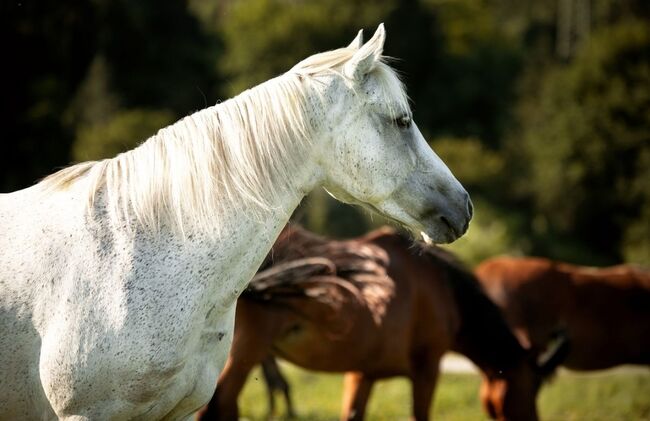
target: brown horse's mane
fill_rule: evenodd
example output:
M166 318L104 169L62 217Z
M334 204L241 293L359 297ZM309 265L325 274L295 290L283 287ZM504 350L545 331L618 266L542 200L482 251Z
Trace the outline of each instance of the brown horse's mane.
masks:
M281 233L258 272L242 295L245 299L282 301L288 298L307 298L319 305L331 307L332 314L337 312L338 301L344 299L342 295L352 297L368 309L378 324L385 313L387 303L394 293L394 282L387 276L386 269L388 259L384 250L379 247L354 240L344 241L334 241L310 232L297 225L290 224ZM260 275L271 271L275 268L281 268L278 272L259 279ZM327 265L331 270L320 273ZM321 262L309 263L315 259Z
M499 374L521 362L527 356L526 351L520 344L512 332L498 307L491 301L474 275L452 253L437 246L428 246L418 242L417 251L422 255L428 257L430 262L443 269L447 276L447 280L452 291L461 316L461 323L455 339L453 350L466 356L486 373Z

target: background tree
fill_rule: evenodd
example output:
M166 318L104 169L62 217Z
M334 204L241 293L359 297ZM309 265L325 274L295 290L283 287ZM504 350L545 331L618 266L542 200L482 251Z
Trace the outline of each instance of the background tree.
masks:
M69 1L65 3L52 0L45 0L37 2L0 2L0 43L4 57L2 67L3 92L0 96L0 116L2 124L2 152L0 156L0 188L5 192L30 185L37 179L50 173L55 167L65 165L68 161L74 130L64 124L62 115L82 80L94 54L96 39L95 25L97 17L93 6L88 1Z
M167 124L182 116L216 102L218 87L217 62L220 50L218 38L213 34L202 31L199 21L182 1L159 2L148 0L135 2L95 0L34 1L0 2L0 38L7 56L2 68L5 91L0 99L4 149L0 159L0 186L4 192L29 186L42 177L74 160L105 158L132 147L155 132L161 123ZM104 138L99 133L107 128L121 140ZM107 148L105 141L114 145Z
M4 192L26 187L40 178L73 161L106 158L131 148L167 124L284 72L307 55L346 45L362 27L370 37L379 22L385 22L389 33L386 51L407 85L417 123L427 139L471 193L477 213L468 235L451 247L472 264L496 253L538 254L586 264L611 263L626 260L650 265L650 193L648 29L650 25L650 2L638 0L380 0L358 2L343 0L229 0L215 1L39 0L0 3L0 42L7 58L1 68L5 89L0 99L3 147L0 157L0 186ZM334 201L320 190L309 196L295 217L316 231L339 237L358 235L385 220Z
M562 253L562 248L555 245L558 236L580 238L596 256L621 258L625 249L628 258L642 257L636 253L644 249L647 256L650 239L645 211L650 205L649 169L650 140L650 28L646 22L627 20L622 23L605 27L595 32L589 42L570 64L547 74L532 112L525 121L520 146L525 161L530 163L522 188L534 201L536 219L542 222L536 226L536 234L548 237L541 252L552 255ZM628 241L642 248L636 252L625 246ZM636 235L637 229L648 235ZM630 224L637 228L629 231Z

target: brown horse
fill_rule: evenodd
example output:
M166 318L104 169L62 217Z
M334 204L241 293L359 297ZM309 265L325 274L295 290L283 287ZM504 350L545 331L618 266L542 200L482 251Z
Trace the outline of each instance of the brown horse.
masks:
M536 420L536 394L543 376L554 368L561 351L542 364L530 358L509 329L498 309L483 292L473 276L441 249L414 245L410 240L385 229L348 241L328 241L294 227L284 231L273 250L273 266L261 272L238 303L234 341L229 359L221 376L213 399L200 415L202 420L237 419L237 398L252 367L262 361L270 352L307 369L334 372L345 372L342 420L362 419L373 383L379 379L395 376L407 376L412 382L413 417L417 420L427 420L442 354L453 349L470 358L494 384L505 403L500 413L490 413L494 418L518 420ZM303 258L317 255L322 261L310 264ZM281 267L288 262L295 265L293 269Z
M594 370L607 368L622 364L650 365L650 273L625 265L603 268L588 268L537 258L522 258L500 257L487 260L478 266L475 272L486 292L503 311L510 325L524 347L531 349L536 354L542 354L550 340L562 336L567 337L569 345L567 356L562 364L568 368L578 370Z

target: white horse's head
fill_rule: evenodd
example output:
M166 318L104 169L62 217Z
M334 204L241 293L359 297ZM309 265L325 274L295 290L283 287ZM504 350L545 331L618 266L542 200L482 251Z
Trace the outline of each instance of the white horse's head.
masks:
M325 179L324 186L333 196L342 201L361 205L374 210L438 243L452 242L465 233L472 215L472 204L466 191L438 156L431 150L414 122L403 86L394 71L381 60L385 36L384 27L380 25L373 37L364 45L361 32L347 48L312 56L297 65L292 71L310 73L323 87L320 98L326 102L316 125L320 146L316 153ZM322 68L338 61L334 72L322 72Z

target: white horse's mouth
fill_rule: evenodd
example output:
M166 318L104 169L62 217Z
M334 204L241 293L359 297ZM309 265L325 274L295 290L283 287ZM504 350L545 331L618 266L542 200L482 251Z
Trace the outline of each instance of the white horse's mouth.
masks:
M392 210L399 210L399 216L392 215L395 213L380 204L376 205L369 203L362 203L363 206L383 216L383 217L413 233L417 236L419 234L424 242L428 245L448 243L452 242L460 236L446 223L445 227L448 231L444 233L427 233L427 228L417 219L408 212L400 208Z

